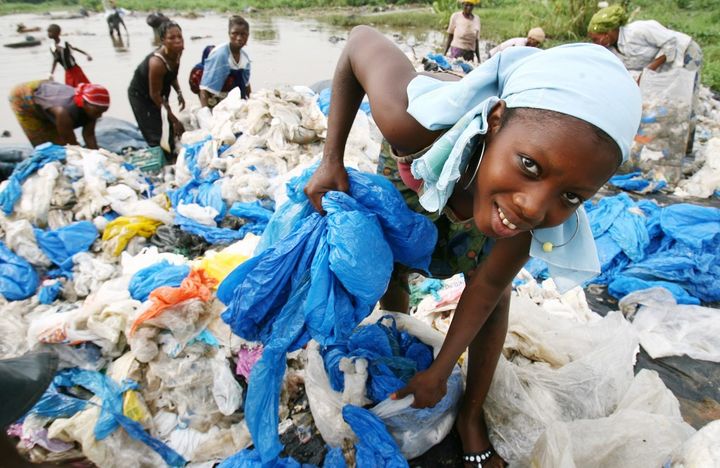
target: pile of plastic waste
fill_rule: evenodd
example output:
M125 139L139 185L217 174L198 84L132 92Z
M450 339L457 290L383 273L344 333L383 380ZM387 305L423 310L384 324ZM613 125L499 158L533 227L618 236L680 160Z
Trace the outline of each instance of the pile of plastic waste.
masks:
M375 309L396 261L419 271L427 268L436 233L426 217L410 212L401 197L384 178L374 176L380 141L370 115L359 111L348 141L345 160L351 169L351 193L330 193L324 198L325 217L313 211L302 190L322 152L326 123L316 94L305 88L257 91L248 102L233 93L209 114L193 113L176 164L155 177L144 174L115 153L72 147L40 146L0 186L0 295L0 358L19 356L31 350L51 349L60 357L60 370L40 401L8 431L18 439L18 449L33 461L88 460L98 466L152 466L235 467L277 463L283 466L403 466L444 439L452 427L464 384L464 359L449 379L447 396L433 409L415 410L411 399L389 400L388 395L430 364L439 350L465 283L462 278L419 281L413 287L414 315L391 314ZM664 292L626 297L620 311L603 318L591 311L580 287L560 296L549 281L539 285L527 271L516 280L507 341L485 408L493 442L499 453L512 464L554 466L656 466L671 460L691 460L717 440L717 424L698 432L682 421L677 400L651 370L632 375L638 342L655 356L679 352L705 359L719 359L704 348L671 334L680 327L693 337L701 331L687 315L701 322L704 340L718 340L712 309L685 304ZM608 272L639 271L652 255L708 255L683 277L678 264L670 280L690 296L707 302L717 270L717 231L705 211L685 222L677 208L653 206L618 197L599 202L595 229L614 250L603 258ZM689 222L705 226L690 239L682 234ZM627 234L627 223L642 229ZM632 443L642 436L649 444Z

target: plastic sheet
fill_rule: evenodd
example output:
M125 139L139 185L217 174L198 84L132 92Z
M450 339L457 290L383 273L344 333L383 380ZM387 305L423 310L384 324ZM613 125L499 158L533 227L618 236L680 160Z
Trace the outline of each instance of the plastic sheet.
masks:
M712 302L720 299L720 291L715 286L720 279L720 209L686 204L679 204L663 207L645 199L635 203L626 193L613 197L605 197L596 205L586 204L593 234L596 238L603 274L591 282L608 284L609 291L618 298L635 290L658 286L663 286L670 290L679 302L696 304L700 301Z
M716 309L691 305L678 305L672 295L667 289L657 287L631 293L623 298L619 304L621 311L632 319L633 327L637 330L640 343L652 358L670 356L687 355L695 359L720 362L720 312Z
M103 232L102 239L105 244L104 248L114 256L119 256L133 237L138 236L149 238L154 234L161 222L148 218L140 216L121 216L112 221L108 224Z

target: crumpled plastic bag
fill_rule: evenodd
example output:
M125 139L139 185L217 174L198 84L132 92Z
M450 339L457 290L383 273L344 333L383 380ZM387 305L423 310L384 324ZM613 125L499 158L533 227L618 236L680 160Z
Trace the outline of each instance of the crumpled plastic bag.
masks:
M38 245L33 228L29 221L20 218L20 220L3 222L2 227L5 233L4 241L11 250L35 266L46 267L50 266L52 263L48 257L44 254Z
M4 243L0 242L0 294L6 299L10 301L25 299L35 294L39 283L39 279L33 267L24 259L15 254L6 247Z
M714 468L720 458L720 444L717 443L720 439L720 420L715 420L707 424L688 439L672 453L670 459L664 466L668 466L676 468Z
M119 256L133 237L138 236L146 238L151 237L162 222L141 216L121 216L112 221L108 224L103 232L102 239L105 242L104 249L109 252L114 256Z
M613 412L632 383L634 360L637 349L637 339L631 326L620 313L612 313L599 320L585 323L551 315L527 298L512 295L508 332L503 353L500 357L484 407L491 442L502 458L512 464L529 465L531 452L537 440L553 422L607 417Z
M672 294L664 288L657 287L634 292L621 299L619 308L632 322L633 327L637 330L641 345L653 359L669 356L687 355L695 359L720 362L720 311L715 308L677 304Z
M277 432L279 392L286 365L285 354L304 345L312 337L325 346L345 337L369 312L385 291L395 261L416 268L426 269L437 238L437 231L428 219L409 210L397 190L384 178L350 170L350 194L330 192L323 197L323 205L328 214L324 217L315 212L298 222L287 237L241 265L228 276L218 289L218 298L230 307L222 316L237 335L249 341L260 341L265 346L263 356L252 370L246 401L246 419L255 443L265 463L275 459L282 449ZM313 168L291 182L297 196L313 172ZM298 203L309 205L306 197Z
M32 155L17 165L9 179L7 184L0 194L0 205L6 215L12 214L15 204L22 194L22 185L24 181L39 169L51 162L64 160L66 156L66 149L62 146L46 143L36 147Z
M59 388L64 387L81 386L90 391L101 400L101 410L94 428L94 435L97 440L103 440L115 431L120 425L132 437L143 442L161 455L166 463L171 466L182 466L186 463L184 459L165 444L149 435L140 424L125 416L122 412L122 394L129 389L137 388L137 384L131 381L127 381L120 385L114 382L111 378L97 372L77 369L61 370L56 376L52 385L30 412L52 417L71 416L84 409L90 402L77 398L68 396L59 392Z
M141 301L147 300L152 291L161 286L178 287L191 271L189 265L172 265L166 260L162 260L135 273L130 281L128 289L132 298Z
M400 467L408 467L408 463L402 455L398 446L388 432L383 422L375 415L366 409L347 404L342 411L342 416L358 437L358 441L355 446L357 467L385 467L389 468Z
M638 467L644 466L651 467L663 466L671 452L696 431L681 418L678 401L664 384L656 372L643 369L637 375L615 411L606 417L553 422L538 440L532 452L532 466L543 466L565 468L585 467L595 468L633 466Z
M98 237L98 231L92 222L86 221L81 221L53 230L44 231L39 229L35 229L35 235L38 245L50 260L64 272L70 275L73 267L72 257L77 253L87 251Z
M158 288L151 292L149 298L151 302L150 306L141 313L133 322L130 331L130 335L134 334L135 332L142 323L163 313L166 309L183 302L192 299L198 299L206 303L211 297L211 287L216 284L215 280L207 276L203 270L191 270L190 274L183 280L180 286L176 288L167 286Z
M435 407L422 409L411 408L412 397L396 400L384 399L370 410L381 419L407 459L416 458L444 439L450 431L454 423L457 407L463 392L464 379L460 369L457 365L447 382L447 393ZM365 399L368 362L373 358L354 360L355 367L347 365L353 362L348 359L341 363L341 370L345 380L345 390L341 393L333 389L323 363L317 343L311 341L307 348L307 365L305 371L305 386L314 420L323 438L330 446L337 447L342 446L344 440L354 440L356 436L343 421L341 413L346 404L361 406L369 401ZM443 335L426 324L404 314L390 314L397 323L397 328L408 335L416 338L432 348L435 355L439 352L444 339ZM373 323L377 318L374 313L363 324ZM402 381L395 384L402 386Z

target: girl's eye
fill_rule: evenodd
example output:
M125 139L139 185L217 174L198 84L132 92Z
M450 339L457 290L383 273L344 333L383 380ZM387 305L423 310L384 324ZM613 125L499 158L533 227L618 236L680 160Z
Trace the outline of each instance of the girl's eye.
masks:
M540 170L536 162L529 158L524 156L520 156L521 160L522 167L528 172L536 176L539 175Z
M566 192L563 196L566 201L570 204L573 205L579 205L582 201L581 197L574 193L570 192Z

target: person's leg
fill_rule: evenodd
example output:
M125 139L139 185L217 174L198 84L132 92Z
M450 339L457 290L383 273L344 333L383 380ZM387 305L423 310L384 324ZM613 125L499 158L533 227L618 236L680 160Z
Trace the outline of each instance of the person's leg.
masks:
M160 146L162 131L162 118L160 110L152 102L134 94L129 92L128 98L139 128L145 140L150 147Z
M510 296L509 288L504 293L497 305L470 345L468 351L468 372L465 393L458 414L456 425L462 441L464 453L474 453L481 452L489 448L490 444L484 419L483 407L507 333ZM501 467L505 464L498 454L482 464L484 468L491 467Z

